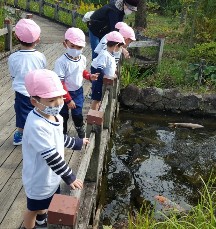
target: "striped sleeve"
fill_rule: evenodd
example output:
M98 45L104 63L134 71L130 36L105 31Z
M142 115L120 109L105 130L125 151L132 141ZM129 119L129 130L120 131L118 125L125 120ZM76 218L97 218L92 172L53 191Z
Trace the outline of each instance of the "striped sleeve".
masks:
M49 150L42 153L41 154L41 155L45 160L47 164L57 175L61 176L61 177L68 186L76 180L76 176L72 173L72 169L69 168L69 167L58 152L56 152L56 148L53 148Z
M75 150L81 150L82 148L83 143L83 139L73 137L67 136L69 135L64 135L64 146L67 148Z

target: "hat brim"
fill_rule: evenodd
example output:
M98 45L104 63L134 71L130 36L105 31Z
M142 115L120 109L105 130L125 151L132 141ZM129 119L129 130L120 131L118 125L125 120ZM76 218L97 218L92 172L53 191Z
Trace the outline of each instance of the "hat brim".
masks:
M63 88L62 90L57 91L44 94L38 95L36 96L39 96L41 98L52 98L65 95L66 93L67 95L67 90L66 92Z
M73 44L81 47L85 47L86 46L86 42L81 42L83 41L77 42L72 42L74 41L67 39Z
M133 11L137 11L137 7L131 5L127 3L126 2L126 6L127 6L129 10Z

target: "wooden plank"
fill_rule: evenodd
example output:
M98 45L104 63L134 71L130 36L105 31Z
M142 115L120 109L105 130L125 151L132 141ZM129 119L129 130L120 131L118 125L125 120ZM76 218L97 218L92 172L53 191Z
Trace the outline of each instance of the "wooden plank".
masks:
M0 224L0 228L5 229L16 229L20 228L21 224L22 224L24 212L26 209L26 197L23 189L22 188L16 197L16 199L13 203L8 210L7 214L4 218L2 222Z
M3 220L3 219L7 213L8 210L13 203L16 198L17 195L20 191L22 187L22 183L21 179L12 178L8 180L8 181L4 187L5 188L1 191L0 200L0 213L1 211L0 218L0 224Z
M22 158L21 147L16 147L10 154L9 156L4 162L1 166L0 169L0 175L1 179L0 186L0 190L2 190L7 182L15 171L19 174L17 177L21 178L21 164Z
M89 138L90 142L84 150L82 160L78 169L77 173L77 177L84 182L85 177L90 161L95 145L95 135L96 134L92 133ZM81 195L81 190L77 190L72 190L70 195L78 198L79 199Z
M140 47L146 47L155 46L159 46L159 41L153 40L151 41L134 41L130 43L129 48Z
M96 194L95 192L96 188L96 184L94 183L86 183L85 186L85 195L83 199L84 199L80 208L79 216L78 221L77 229L84 229L88 228L90 217L91 219L92 209L95 204L96 198Z

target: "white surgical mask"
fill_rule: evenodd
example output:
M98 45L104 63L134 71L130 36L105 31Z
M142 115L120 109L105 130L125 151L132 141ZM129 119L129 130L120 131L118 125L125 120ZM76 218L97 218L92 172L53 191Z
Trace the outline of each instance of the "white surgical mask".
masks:
M78 55L82 54L82 49L79 50L67 47L67 54L74 58L80 56Z
M57 116L60 112L62 108L64 105L64 103L60 104L62 105L52 107L48 106L45 105L41 103L35 99L35 101L45 107L45 108L44 110L40 110L38 107L37 110L38 110L45 114L53 116Z
M129 9L128 8L124 9L124 11L125 15L129 15L133 12Z

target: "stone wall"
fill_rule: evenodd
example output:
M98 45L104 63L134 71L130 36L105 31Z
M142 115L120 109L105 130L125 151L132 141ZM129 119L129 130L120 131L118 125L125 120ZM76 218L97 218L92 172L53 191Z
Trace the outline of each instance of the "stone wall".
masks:
M216 94L206 94L182 93L175 89L163 89L152 87L143 88L141 89L133 85L128 85L126 88L122 89L120 95L120 99L121 105L132 109L135 111L142 112L147 110L150 111L161 111L177 113L184 113L197 115L201 115L216 116Z

